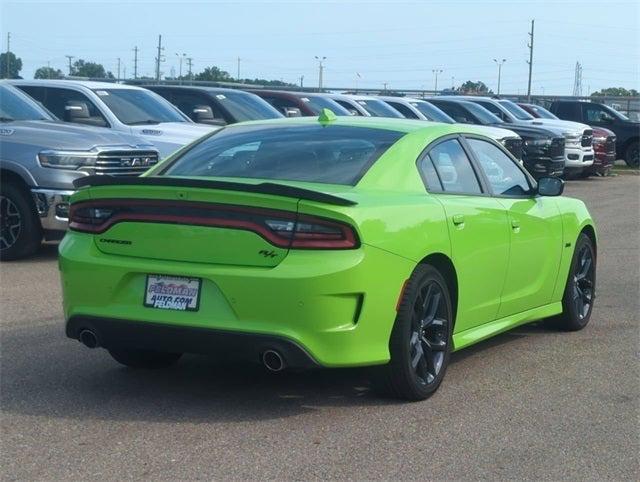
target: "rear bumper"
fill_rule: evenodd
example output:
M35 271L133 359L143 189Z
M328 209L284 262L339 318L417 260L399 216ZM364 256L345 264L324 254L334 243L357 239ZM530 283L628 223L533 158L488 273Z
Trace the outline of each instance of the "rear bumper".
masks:
M301 368L315 368L319 364L297 343L284 337L209 329L178 326L84 316L76 316L69 319L66 325L66 336L77 340L81 331L90 330L97 336L98 346L105 348L122 348L149 349L168 352L213 355L221 355L234 359L242 359L250 361L259 361L266 350L274 350L280 353L288 367Z
M328 367L377 365L389 361L389 339L396 314L395 307L404 282L416 265L407 259L367 245L354 250L323 251L293 250L275 267L236 266L150 259L102 253L97 247L91 235L69 231L60 245L59 261L62 281L64 314L68 322L67 334L75 339L81 322L101 323L96 329L106 333L106 343L125 342L130 335L135 343L144 342L146 348L198 353L216 351L230 332L239 336L235 341L253 356L263 345L263 338L289 341L302 349L315 364ZM186 312L145 307L143 301L147 273L197 277L202 279L199 310ZM194 333L200 333L203 340L198 340Z

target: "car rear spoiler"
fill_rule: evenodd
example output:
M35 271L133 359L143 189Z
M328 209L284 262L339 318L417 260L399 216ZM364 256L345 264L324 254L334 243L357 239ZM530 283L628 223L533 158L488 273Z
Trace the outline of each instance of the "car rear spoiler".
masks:
M312 190L277 183L265 182L257 184L212 180L169 177L164 176L146 177L117 177L106 175L93 175L75 179L73 183L76 188L90 186L116 186L120 185L141 186L172 186L176 187L214 189L267 194L302 199L341 206L355 206L357 202L341 197Z

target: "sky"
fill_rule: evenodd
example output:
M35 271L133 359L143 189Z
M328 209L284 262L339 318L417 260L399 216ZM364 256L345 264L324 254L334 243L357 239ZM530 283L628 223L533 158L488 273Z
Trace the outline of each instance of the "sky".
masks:
M214 64L236 76L239 56L241 77L278 79L307 86L318 86L318 63L314 56L325 57L324 86L343 88L382 88L385 82L389 89L434 89L437 69L439 88L456 86L467 80L480 80L496 91L499 70L493 59L503 60L501 87L502 94L526 94L528 71L528 32L535 18L532 94L565 95L573 93L576 62L581 62L583 95L610 86L640 89L640 1L453 1L261 1L209 2L147 1L60 1L0 0L0 46L5 52L7 33L11 34L11 51L23 60L22 77L31 79L37 68L48 64L67 72L67 55L101 63L115 74L119 57L123 76L133 74L134 45L139 48L139 74L153 75L158 35L162 33L165 59L160 69L167 75L178 74L181 54L192 57L194 74Z

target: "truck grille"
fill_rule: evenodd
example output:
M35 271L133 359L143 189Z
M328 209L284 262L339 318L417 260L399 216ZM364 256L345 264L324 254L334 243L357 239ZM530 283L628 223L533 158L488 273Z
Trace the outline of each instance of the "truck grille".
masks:
M616 137L614 136L608 136L605 142L605 151L607 154L611 154L615 155L616 151Z
M565 139L562 137L552 138L552 142L548 150L547 154L551 159L560 158L564 158L565 144Z
M158 153L154 151L104 151L99 154L94 167L92 167L93 173L99 175L126 176L138 176L143 173L158 162Z
M593 140L593 131L591 130L585 130L581 138L581 146L585 147L589 147L592 146Z
M522 159L522 140L519 138L506 138L503 142L505 148L517 159Z

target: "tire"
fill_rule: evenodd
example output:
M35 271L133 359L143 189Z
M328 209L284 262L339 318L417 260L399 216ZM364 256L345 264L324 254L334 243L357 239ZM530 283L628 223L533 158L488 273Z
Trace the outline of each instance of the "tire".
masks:
M552 324L563 331L579 331L588 325L592 311L595 298L596 276L596 258L594 246L590 238L582 232L577 240L562 301L563 313L551 319Z
M40 223L28 194L25 190L8 182L3 181L0 186L0 260L13 260L23 258L34 254L39 248L42 238L42 229Z
M451 353L453 320L450 294L445 280L439 271L432 266L427 264L418 266L406 284L392 331L389 344L391 359L387 365L380 367L375 384L385 394L397 398L413 401L426 399L437 390L445 374Z
M121 348L112 348L108 350L110 354L115 360L123 365L133 368L156 369L166 368L176 363L183 354L177 353L169 353L150 350L127 349Z
M639 142L637 141L632 141L626 150L624 159L626 163L629 167L633 167L635 168L639 167L640 163L640 159Z

